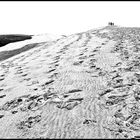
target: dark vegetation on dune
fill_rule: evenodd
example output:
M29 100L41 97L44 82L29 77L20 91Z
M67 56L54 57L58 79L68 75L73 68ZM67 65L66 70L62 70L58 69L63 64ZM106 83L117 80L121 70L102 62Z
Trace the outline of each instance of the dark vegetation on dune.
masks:
M16 34L13 34L9 35L0 35L0 47L2 47L10 43L19 41L23 41L28 39L32 39L32 35L20 35Z
M13 50L5 51L0 52L0 61L2 61L14 56L26 51L27 51L35 47L41 46L40 45L40 43L32 43L34 44L29 44L24 46L24 47L17 49Z

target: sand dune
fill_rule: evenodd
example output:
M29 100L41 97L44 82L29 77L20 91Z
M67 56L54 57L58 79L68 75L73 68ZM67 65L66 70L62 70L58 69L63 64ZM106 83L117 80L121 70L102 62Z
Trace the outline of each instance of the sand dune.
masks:
M26 47L22 43L22 47L11 50L4 50L9 51L10 55L3 55L4 59L0 56L1 59L0 64L0 138L73 138L134 138L139 136L140 128L139 93L140 89L139 87L140 77L139 52L140 28L129 28L114 26L106 26L106 27L75 34L65 37L64 36L51 41L45 40L38 42L34 40L33 44L26 42ZM5 54L3 49L0 53Z

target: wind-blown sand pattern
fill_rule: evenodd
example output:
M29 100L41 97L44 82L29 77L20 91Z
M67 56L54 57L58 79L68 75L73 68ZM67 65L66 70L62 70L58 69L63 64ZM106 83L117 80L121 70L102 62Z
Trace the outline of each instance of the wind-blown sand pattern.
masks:
M54 41L38 43L33 47L10 57L0 61L0 138L83 138L134 138L140 136L140 60L139 54L140 46L140 28L127 28L115 26L109 26L96 30L90 30L86 32L79 33L58 39Z

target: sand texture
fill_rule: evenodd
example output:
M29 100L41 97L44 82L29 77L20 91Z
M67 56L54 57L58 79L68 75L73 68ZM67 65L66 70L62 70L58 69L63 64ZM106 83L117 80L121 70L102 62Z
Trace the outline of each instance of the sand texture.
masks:
M7 53L11 54L11 51L0 52L0 58L5 57L5 59L1 59L0 64L0 138L57 138L61 139L72 138L114 138L118 139L123 138L131 138L138 137L140 132L140 50L140 28L128 28L115 26L111 27L108 26L101 29L84 32L75 34L52 41L33 44L30 44L30 49L25 49L21 48L20 52L13 50L12 55L7 58L5 54Z

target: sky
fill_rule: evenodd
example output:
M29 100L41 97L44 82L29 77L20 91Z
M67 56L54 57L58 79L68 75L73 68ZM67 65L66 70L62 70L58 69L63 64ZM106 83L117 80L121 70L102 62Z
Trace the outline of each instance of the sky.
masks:
M114 22L116 25L128 27L140 27L140 21L139 17L140 9L140 2L114 2L105 2L101 1L97 2L93 1L74 2L66 1L65 2L59 1L60 2L52 1L41 1L43 2L35 1L29 2L21 1L17 2L15 1L9 2L0 1L0 34L33 34L43 34L47 33L59 35L67 35L75 33L83 32L88 30L105 26L110 22Z

